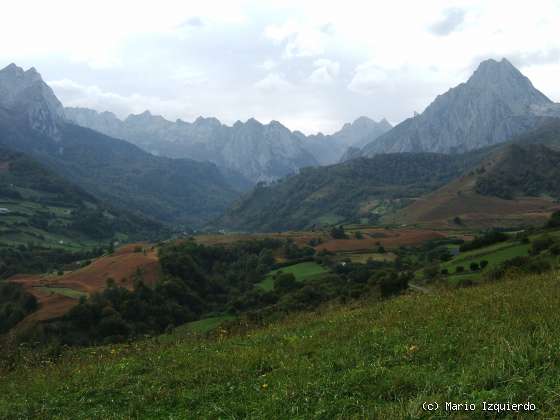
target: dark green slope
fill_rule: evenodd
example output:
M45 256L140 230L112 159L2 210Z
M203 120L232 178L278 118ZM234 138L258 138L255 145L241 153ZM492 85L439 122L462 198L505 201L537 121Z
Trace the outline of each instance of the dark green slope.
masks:
M155 237L163 232L163 226L148 219L139 217L124 211L118 211L100 201L80 188L70 183L35 161L22 154L4 149L0 149L0 246L22 245L32 243L36 245L74 249L97 243L105 243L115 237L126 239L135 239Z
M316 168L305 168L297 175L289 177L269 186L260 186L229 210L221 221L222 225L231 229L269 231L306 228L316 224L356 221L363 217L375 218L389 207L403 205L408 198L418 197L443 185L466 170L472 168L486 155L484 151L458 155L450 155L427 153L410 153L379 155L369 158L362 158L331 166Z
M525 196L549 196L555 198L560 198L560 152L540 144L513 144L505 147L497 154L493 160L479 170L481 174L477 179L475 190L480 194L509 199Z
M485 167L477 178L476 191L480 194L505 198L520 196L546 196L559 197L559 154L553 150L560 150L560 119L544 118L538 128L515 138L506 143L487 147L463 154L451 154L408 153L377 155L370 159L362 158L322 168L304 169L298 175L287 178L269 186L260 186L233 206L220 221L223 226L230 229L271 231L286 229L301 229L318 224L364 221L374 222L377 217L407 205L410 198L418 197L443 186L454 179L471 171L483 162Z
M32 130L13 112L0 109L0 145L28 154L47 166L66 179L71 180L92 194L116 207L174 225L198 226L222 213L238 195L214 164L185 159L171 159L154 156L127 142L109 137L88 129L69 124L61 124L59 140L43 136Z

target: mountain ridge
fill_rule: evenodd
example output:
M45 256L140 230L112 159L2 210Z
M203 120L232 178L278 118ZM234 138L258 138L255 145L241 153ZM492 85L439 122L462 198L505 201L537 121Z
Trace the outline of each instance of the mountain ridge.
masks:
M459 153L503 142L511 138L535 128L539 125L542 117L551 116L560 116L560 105L554 103L534 87L529 79L505 59L497 61L491 59L482 62L467 82L461 84L436 97L423 113L408 119L397 125L393 129L367 144L360 152L360 156L372 156L379 153L400 152L422 152Z
M184 159L172 159L154 156L129 143L68 122L60 112L56 101L52 110L52 91L36 72L29 73L13 66L0 71L0 91L7 92L13 91L14 100L0 102L0 144L9 149L21 152L39 161L63 177L74 182L97 197L110 202L115 206L168 223L178 225L198 226L219 215L239 194L213 163ZM40 125L29 121L29 116L34 114L37 110L42 117ZM14 87L10 78L15 71L17 78L27 78ZM33 90L17 88L27 84L31 86Z

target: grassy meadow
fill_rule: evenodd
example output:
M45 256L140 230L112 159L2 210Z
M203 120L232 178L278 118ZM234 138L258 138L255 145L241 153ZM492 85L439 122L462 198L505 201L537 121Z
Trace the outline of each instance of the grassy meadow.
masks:
M294 275L297 281L303 282L319 275L326 273L327 271L324 267L314 262L303 262L269 272L263 281L257 284L259 287L266 291L272 290L274 286L274 275L279 272L286 273L290 273Z
M296 314L265 327L235 334L222 327L211 337L192 337L174 333L164 339L149 339L129 344L68 350L56 361L35 353L21 352L22 363L0 375L0 418L89 418L368 418L397 419L427 417L478 418L482 413L423 412L422 402L475 402L479 411L483 401L493 402L534 403L537 409L535 413L516 413L489 415L495 418L558 418L560 414L560 295L558 287L560 272L543 275L513 278L480 286L425 295L410 293L381 303L364 301L352 306L336 307L317 312Z

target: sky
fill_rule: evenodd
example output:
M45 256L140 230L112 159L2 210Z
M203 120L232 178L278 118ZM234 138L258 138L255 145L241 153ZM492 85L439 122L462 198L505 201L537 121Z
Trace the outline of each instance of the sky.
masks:
M271 1L215 0L193 1L79 1L55 0L51 2L30 0L3 4L0 20L0 68L13 62L25 68L35 66L65 106L78 106L111 111L121 118L147 110L171 120L193 121L199 116L216 117L227 124L253 117L265 123L274 120L305 133L331 133L362 115L378 120L384 118L395 124L423 110L437 95L466 80L482 60L507 58L532 80L535 86L554 101L560 101L560 1L519 2L495 0L441 1L353 1Z

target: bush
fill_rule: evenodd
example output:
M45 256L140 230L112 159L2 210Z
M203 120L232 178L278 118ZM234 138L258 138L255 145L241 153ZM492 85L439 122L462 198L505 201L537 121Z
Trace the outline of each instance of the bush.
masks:
M440 272L438 265L432 265L434 266L429 266L424 269L423 272L423 277L427 280L431 280L436 279Z
M551 254L556 255L560 255L560 243L556 243L550 247L550 250Z
M285 293L297 289L302 285L297 281L292 273L279 273L274 280L274 290L280 293Z
M542 237L534 240L531 246L530 253L532 255L537 255L543 251L547 250L548 249L554 244L554 240L550 237L548 236L544 236Z
M550 218L547 224L547 227L552 228L556 228L560 227L560 211L556 211L558 212L553 213Z
M334 239L345 239L348 237L347 236L344 230L343 226L336 227L335 225L330 231L330 236Z
M480 268L481 270L485 269L488 265L489 264L487 260L482 260L480 263Z
M457 266L456 269L456 273L463 273L464 271L464 267L462 266Z
M478 263L476 262L471 262L470 266L470 270L474 272L474 271L478 271L480 267Z
M447 269L442 269L441 272L442 275L447 276L449 274L449 270Z

